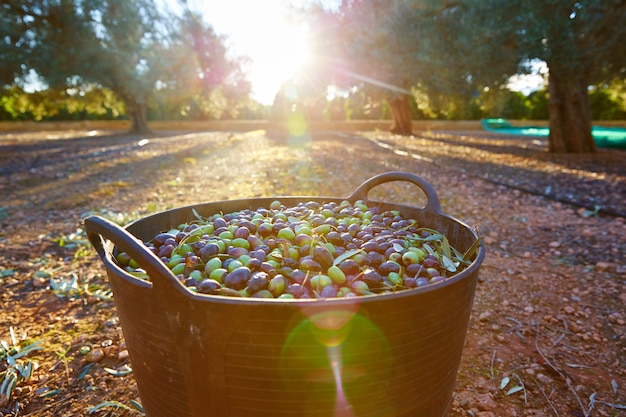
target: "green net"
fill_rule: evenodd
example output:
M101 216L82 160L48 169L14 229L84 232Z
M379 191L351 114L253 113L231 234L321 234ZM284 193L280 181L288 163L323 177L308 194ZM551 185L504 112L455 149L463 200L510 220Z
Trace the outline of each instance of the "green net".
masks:
M513 126L503 118L490 118L481 120L481 124L484 130L496 133L511 135L534 136L547 137L549 134L549 127L533 126ZM614 127L592 126L592 132L597 148L614 148L626 150L626 128Z

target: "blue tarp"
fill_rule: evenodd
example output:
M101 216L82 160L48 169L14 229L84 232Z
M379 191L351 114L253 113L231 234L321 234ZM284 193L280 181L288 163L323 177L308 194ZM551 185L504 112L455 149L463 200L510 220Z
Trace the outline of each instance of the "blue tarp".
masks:
M511 135L534 136L547 137L549 134L549 127L533 126L513 126L503 118L490 118L486 119L481 119L482 128L491 132ZM598 148L614 148L626 150L626 128L612 127L592 126L592 134Z

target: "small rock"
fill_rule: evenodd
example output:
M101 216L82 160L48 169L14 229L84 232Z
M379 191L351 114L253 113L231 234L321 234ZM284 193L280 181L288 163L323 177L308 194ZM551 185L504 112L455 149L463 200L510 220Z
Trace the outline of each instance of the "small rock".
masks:
M481 411L476 414L476 417L495 417L495 415L493 412L489 411Z
M98 362L104 358L105 354L102 348L95 348L86 354L85 357L88 362Z
M127 359L128 359L129 353L128 355L128 350L122 350L118 352L118 361L123 361Z
M607 262L601 261L600 261L595 264L595 268L599 271L606 271L610 269L611 268L611 264Z
M556 248L560 247L560 242L556 241L552 241L554 242L550 242L549 245L550 248Z
M547 376L541 373L538 373L537 375L537 379L538 379L542 382L547 385L552 384L553 380Z
M573 307L569 306L565 306L564 309L563 309L566 314L574 314L576 310Z
M40 277L34 277L32 280L32 284L34 288L40 288L44 287L48 284L49 280L49 279L44 278Z
M475 398L476 402L476 407L481 411L490 411L496 409L496 404L492 396L489 392L488 394L477 394Z
M534 312L534 308L531 306L526 306L524 309L524 311L528 313L532 313Z
M483 322L488 320L487 319L492 315L491 311L485 311L479 315L479 320Z
M586 228L581 232L582 236L587 237L591 237L595 235L594 229Z
M103 349L105 356L114 356L116 352L117 354L118 348L116 345L111 345L103 348Z

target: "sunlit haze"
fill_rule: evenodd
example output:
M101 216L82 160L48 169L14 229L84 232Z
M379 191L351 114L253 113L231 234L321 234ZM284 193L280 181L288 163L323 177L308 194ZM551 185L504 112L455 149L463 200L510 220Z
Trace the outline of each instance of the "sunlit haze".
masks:
M291 2L287 0L207 0L190 0L191 9L198 11L217 33L227 35L229 40L227 44L234 54L249 56L251 63L248 72L252 87L252 97L263 104L271 104L282 83L308 60L307 27L290 22L287 16ZM173 8L177 8L174 0L169 0Z

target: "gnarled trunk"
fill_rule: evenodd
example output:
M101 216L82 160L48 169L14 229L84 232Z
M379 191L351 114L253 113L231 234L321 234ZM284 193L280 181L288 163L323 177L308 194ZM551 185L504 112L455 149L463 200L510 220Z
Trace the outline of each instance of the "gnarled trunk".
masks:
M405 135L412 135L412 125L411 116L410 99L408 95L400 95L388 100L388 101L392 114L392 125L390 129L390 133Z
M593 153L597 151L591 130L592 125L587 86L582 78L574 79L559 76L550 69L548 90L549 94L549 124L550 128L549 141L549 152L556 153Z
M143 134L151 132L148 126L147 121L147 105L144 103L140 103L134 100L130 101L127 101L127 110L128 116L131 122L130 133Z

